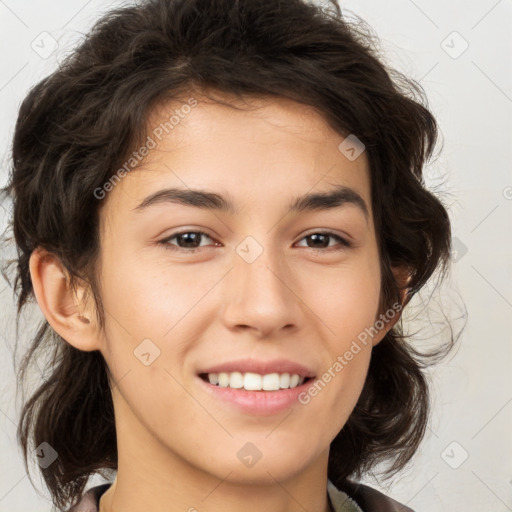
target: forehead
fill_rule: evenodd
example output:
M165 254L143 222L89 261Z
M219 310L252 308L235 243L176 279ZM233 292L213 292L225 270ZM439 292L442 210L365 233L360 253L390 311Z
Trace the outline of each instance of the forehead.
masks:
M148 135L163 129L162 140L164 146L171 145L176 149L184 148L193 140L196 144L200 141L207 143L213 141L217 143L227 139L231 142L235 140L262 146L274 146L278 143L286 142L289 146L307 143L310 147L316 144L318 148L330 146L332 142L340 141L345 138L331 128L321 113L311 106L299 103L283 97L248 97L240 100L221 93L215 93L214 97L194 96L184 97L180 100L165 102L158 105L150 113L147 129ZM187 108L193 99L196 106Z
M218 97L222 101L228 101L228 106L212 99L195 95L176 101L164 102L155 107L148 117L146 145L151 146L144 158L109 192L108 201L116 210L125 207L132 209L138 205L142 199L160 188L170 187L211 189L229 195L237 207L262 199L266 203L290 202L290 198L316 191L327 191L340 184L353 189L364 198L371 216L369 164L364 153L354 160L350 160L338 149L345 137L330 127L321 114L312 107L283 98L250 98L243 101L224 96Z

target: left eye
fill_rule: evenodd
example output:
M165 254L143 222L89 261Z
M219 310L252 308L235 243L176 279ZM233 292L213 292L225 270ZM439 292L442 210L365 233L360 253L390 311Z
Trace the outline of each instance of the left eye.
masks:
M340 236L336 234L327 232L320 232L307 235L301 240L308 240L317 245L318 246L310 246L308 243L308 248L317 249L322 249L332 247L329 242L329 239L336 239L341 246L346 247L350 247L350 243L346 240Z
M167 248L175 250L183 249L187 252L193 252L202 246L201 241L204 237L212 241L214 240L206 233L201 231L186 231L184 232L176 233L159 242ZM307 248L320 250L336 246L336 244L331 244L330 241L335 239L342 248L350 247L352 245L346 240L337 234L326 232L318 232L307 235L300 240L307 240ZM175 239L176 243L171 242ZM314 244L313 247L310 243Z

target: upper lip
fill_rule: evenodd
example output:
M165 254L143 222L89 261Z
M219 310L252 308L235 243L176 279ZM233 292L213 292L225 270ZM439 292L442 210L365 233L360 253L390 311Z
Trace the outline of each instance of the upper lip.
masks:
M286 359L276 359L267 361L250 359L241 359L222 363L200 370L197 374L219 373L224 372L229 373L237 371L243 373L250 372L257 373L262 375L274 373L282 373L297 374L301 377L309 378L315 376L314 372L303 365Z

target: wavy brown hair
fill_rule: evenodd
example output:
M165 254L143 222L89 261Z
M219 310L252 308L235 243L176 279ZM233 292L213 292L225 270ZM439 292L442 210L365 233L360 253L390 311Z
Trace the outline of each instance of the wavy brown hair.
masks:
M303 0L155 0L111 11L100 20L55 72L33 87L21 105L14 133L10 179L3 192L13 201L12 231L18 251L13 282L18 302L18 317L33 295L28 259L39 246L58 256L73 280L85 280L91 287L101 325L104 320L95 267L99 249L98 227L101 204L93 192L113 176L127 156L145 139L148 117L159 102L185 99L192 91L236 99L256 97L285 97L315 108L339 135L355 134L365 145L371 173L371 197L381 265L380 313L400 299L400 288L391 271L392 266L408 268L407 303L438 270L443 277L449 267L451 238L449 217L443 203L424 185L423 168L433 154L439 133L421 85L384 64L375 36L363 22L347 22L336 3L324 10ZM90 475L117 468L116 432L108 369L100 352L81 352L62 340L44 320L19 367L18 382L24 382L30 364L44 353L49 361L44 381L24 403L17 432L26 465L30 448L47 441L59 454L54 463L41 471L56 507L66 507L81 496ZM386 461L385 478L394 474L409 462L426 432L430 403L425 367L450 351L455 338L428 354L418 351L399 322L373 350L366 383L355 409L331 445L327 477L340 488Z

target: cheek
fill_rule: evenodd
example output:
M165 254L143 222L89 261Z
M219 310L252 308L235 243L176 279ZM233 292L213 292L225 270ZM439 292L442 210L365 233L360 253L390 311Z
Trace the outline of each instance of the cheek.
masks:
M147 263L140 258L131 257L117 258L114 250L106 255L102 269L102 295L104 303L106 309L110 308L111 315L118 321L118 327L124 327L126 331L139 336L161 338L193 305L200 298L203 288L208 285L208 280L191 281L190 276L178 267L171 271L168 266Z
M375 323L378 310L380 287L380 268L375 252L374 257L362 255L360 259L353 259L345 265L334 270L325 268L315 274L314 285L308 295L308 302L316 314L318 310L328 355L323 371L317 378L315 384L301 398L301 404L312 409L314 417L321 419L330 436L334 437L344 425L354 408L363 388L368 369L372 347L370 332ZM304 280L309 282L311 276L303 276Z
M380 292L380 267L377 260L369 255L361 254L361 258L354 257L336 268L319 268L314 271L302 274L302 282L301 287L307 303L326 327L331 346L337 350L343 350L345 345L374 324L378 311Z
M198 308L193 307L206 292L202 289L213 286L207 280L200 280L201 284L190 286L190 279L181 272L172 273L167 269L141 264L127 258L119 261L112 252L112 257L104 261L102 281L102 296L106 319L105 324L106 343L104 356L117 386L117 406L120 410L119 414L138 419L131 424L144 424L146 429L157 432L167 432L179 438L180 433L169 426L174 424L172 418L180 417L187 425L205 421L204 414L178 382L183 382L182 373L187 351L199 335L200 324L196 316Z
M151 371L143 373L142 378L154 376L152 368L164 367L172 373L180 373L187 363L186 355L201 338L201 334L207 327L207 322L211 320L211 315L206 314L205 307L209 302L203 299L207 294L219 282L219 273L206 270L199 275L199 271L190 269L186 271L181 267L171 268L167 265L158 264L148 265L134 259L124 258L118 260L113 252L111 258L105 258L102 274L102 296L106 319L105 324L105 358L115 378L120 378L129 371L140 370L141 364L140 357L156 361L151 366ZM161 383L153 383L156 389L162 389ZM164 378L169 378L169 374L164 374Z

